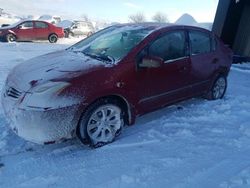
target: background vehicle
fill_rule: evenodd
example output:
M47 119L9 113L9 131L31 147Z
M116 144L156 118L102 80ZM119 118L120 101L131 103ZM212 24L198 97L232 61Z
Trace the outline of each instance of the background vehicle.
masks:
M11 127L20 136L37 143L52 143L77 135L83 143L88 143L96 147L112 142L120 135L124 124L133 124L136 117L177 102L183 100L198 96L203 96L211 100L222 99L227 89L227 78L232 62L232 51L228 48L212 33L204 29L193 27L146 23L147 24L124 24L109 27L81 41L64 51L55 52L32 59L15 67L9 75L3 90L2 103L7 117L12 122Z
M31 21L22 21L18 22L15 24L1 28L0 29L0 38L4 41L10 42L17 41L21 41L40 40L48 40L52 43L56 43L58 39L64 37L64 33L62 28L58 27L55 26L49 23L42 21L35 21L29 20Z
M93 24L91 22L81 21L73 21L69 26L69 22L68 21L67 24L63 24L67 22L60 23L59 22L59 26L64 25L62 24L66 25L64 27L65 37L74 36L83 36L81 35L89 36L95 32L95 30Z
M1 27L11 26L10 25L10 24L2 24Z
M0 26L3 25L8 25L13 24L19 21L20 19L21 21L21 17L8 13L4 12L3 9L0 8Z
M55 16L47 15L43 15L39 17L38 20L44 21L55 25L61 22L61 18L62 17L58 16L53 15Z

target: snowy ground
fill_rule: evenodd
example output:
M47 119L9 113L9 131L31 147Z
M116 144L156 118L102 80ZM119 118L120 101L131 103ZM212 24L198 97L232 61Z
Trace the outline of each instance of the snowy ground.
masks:
M75 139L61 144L45 146L36 145L25 141L13 134L6 125L6 121L3 115L2 107L0 105L0 187L82 187L90 188L94 187L125 188L153 187L160 188L250 188L250 102L249 98L250 92L250 64L234 65L229 77L228 92L223 100L215 101L207 101L203 99L194 99L160 110L137 119L135 126L126 128L119 140L109 145L94 150L82 145ZM39 43L16 43L10 44L0 43L0 88L2 88L5 79L11 68L29 58L52 51L65 48L75 41L69 40L63 40L59 44Z

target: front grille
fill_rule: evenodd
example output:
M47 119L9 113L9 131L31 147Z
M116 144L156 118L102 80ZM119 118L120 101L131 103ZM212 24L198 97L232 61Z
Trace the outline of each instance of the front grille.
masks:
M6 89L6 95L13 98L18 99L22 94L22 92L17 90L18 89L12 88L14 87L10 87Z

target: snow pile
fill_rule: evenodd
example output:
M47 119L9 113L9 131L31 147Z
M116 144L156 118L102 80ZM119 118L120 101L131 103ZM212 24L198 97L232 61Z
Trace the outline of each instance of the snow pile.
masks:
M191 25L195 26L199 24L198 23L190 14L183 14L180 18L176 20L175 24L182 25Z
M204 23L202 22L200 23L195 20L194 17L189 14L185 13L186 14L183 14L180 18L176 20L175 24L182 25L187 25L200 27L210 30L212 30L212 27L213 23L208 23L204 22Z

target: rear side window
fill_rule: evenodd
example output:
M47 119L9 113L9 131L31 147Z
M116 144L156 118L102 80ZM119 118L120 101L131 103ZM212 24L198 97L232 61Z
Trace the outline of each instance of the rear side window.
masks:
M46 23L42 22L35 22L35 28L48 28L48 25Z
M149 54L150 56L154 56L162 58L164 61L173 60L180 58L185 57L185 47L186 43L185 36L185 32L183 31L175 31L177 32L172 32L165 35L155 40L149 48Z
M191 54L194 55L200 54L207 53L211 52L211 39L209 34L197 31L190 31L189 34L190 44L191 50Z

